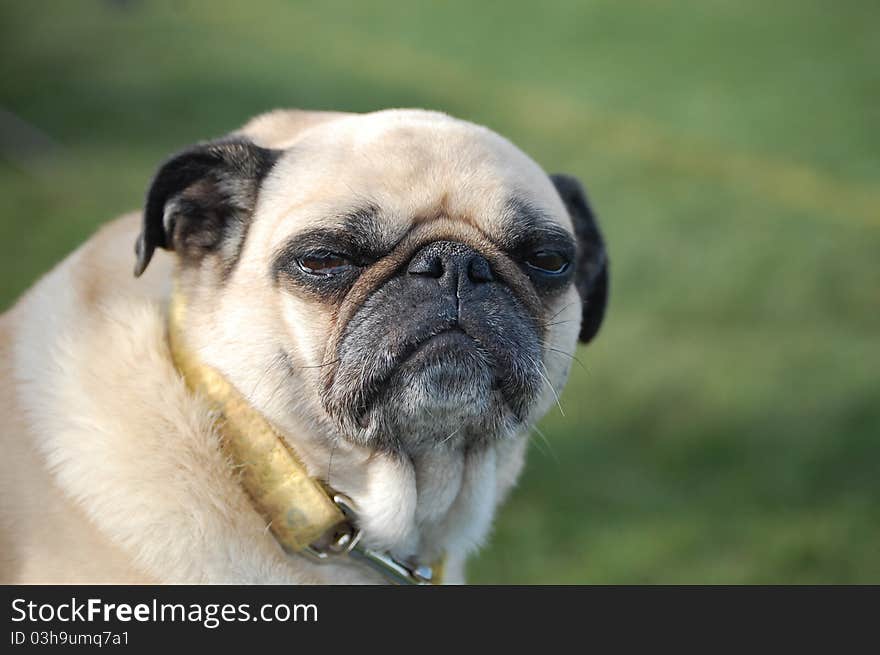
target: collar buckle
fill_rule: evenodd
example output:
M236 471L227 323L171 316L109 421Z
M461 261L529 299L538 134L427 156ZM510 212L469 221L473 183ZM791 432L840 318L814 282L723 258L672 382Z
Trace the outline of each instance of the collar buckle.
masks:
M300 551L314 562L325 563L346 556L365 565L384 576L392 585L430 585L439 583L435 580L434 567L422 565L414 567L393 557L388 553L366 548L361 543L362 531L356 526L354 504L347 496L336 492L332 497L333 502L340 508L346 519L338 528L329 543L320 546L313 544Z

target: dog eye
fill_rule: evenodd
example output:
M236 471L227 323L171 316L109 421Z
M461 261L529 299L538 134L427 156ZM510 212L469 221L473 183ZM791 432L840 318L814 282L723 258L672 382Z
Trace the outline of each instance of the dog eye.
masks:
M342 255L336 253L324 251L319 251L304 256L297 259L297 263L300 269L307 274L319 276L331 276L347 271L353 264L349 259Z
M526 257L525 261L528 266L539 273L546 275L561 275L567 272L570 266L570 261L564 254L557 251L541 250L536 250Z

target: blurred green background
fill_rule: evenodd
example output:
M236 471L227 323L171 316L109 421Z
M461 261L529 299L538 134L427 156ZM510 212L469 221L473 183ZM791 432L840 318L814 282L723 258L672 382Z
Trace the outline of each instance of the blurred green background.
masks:
M394 106L423 106L487 124L531 153L547 170L574 172L586 182L606 233L613 264L611 309L599 340L582 351L562 400L565 416L554 410L536 435L522 482L500 514L492 540L469 567L472 582L531 583L783 583L880 582L880 3L740 0L553 2L223 2L148 1L11 2L0 3L0 301L3 307L104 221L140 205L148 179L161 158L186 144L227 132L255 114L279 106L365 111Z

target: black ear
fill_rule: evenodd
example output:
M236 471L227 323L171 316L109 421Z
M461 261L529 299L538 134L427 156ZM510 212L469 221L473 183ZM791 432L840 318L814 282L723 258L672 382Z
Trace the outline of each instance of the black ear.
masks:
M576 275L576 284L584 305L581 327L579 337L581 342L586 343L592 340L598 332L603 320L608 299L609 283L608 258L602 236L582 185L576 178L563 174L554 174L550 176L571 217L578 241L578 257Z
M199 259L208 253L221 251L227 265L237 257L254 209L260 184L279 157L280 151L262 148L243 138L229 138L194 146L170 158L158 169L147 194L142 229L135 246L137 259L134 274L139 277L148 265L156 247L176 251L183 260Z

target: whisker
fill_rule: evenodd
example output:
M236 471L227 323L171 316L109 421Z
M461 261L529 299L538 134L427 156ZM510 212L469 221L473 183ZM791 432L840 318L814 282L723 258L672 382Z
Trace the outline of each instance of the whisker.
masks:
M306 365L295 367L299 370L304 369L314 369L321 368L335 364L341 360L338 358L331 361L319 364L313 365Z
M540 437L547 449L547 451L557 466L560 466L560 461L552 445L547 437L541 429L536 425L530 426L530 430L533 430Z
M552 458L551 452L546 449L546 445L537 439L537 435L533 434L529 429L529 442L535 446L541 455L550 458Z
M543 362L536 362L532 357L527 355L528 358L537 369L539 374L549 387L554 396L557 405L562 416L565 417L565 413L561 404L559 396L555 388L550 381L548 376L546 374L546 368Z
M460 431L465 424L464 420L459 427L440 442L439 445L443 445L447 442Z
M575 321L579 319L569 319L565 320L557 321L549 323L542 323L542 326L545 328L553 327L559 325L564 325L562 324L577 322Z
M573 302L569 303L563 307L547 319L548 321L552 321L563 312L570 307L572 307L575 303Z
M589 371L586 367L577 356L562 350L555 348L548 344L541 342L548 351L567 357L577 363L585 372L589 373Z

